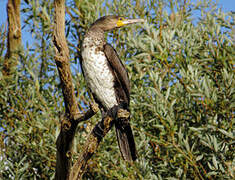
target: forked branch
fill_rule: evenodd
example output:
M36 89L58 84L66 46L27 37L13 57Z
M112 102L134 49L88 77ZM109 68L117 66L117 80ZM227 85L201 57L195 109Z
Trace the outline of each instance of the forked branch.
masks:
M64 179L68 178L69 173L71 166L71 158L70 153L71 155L73 145L73 141L78 123L87 119L94 115L98 111L91 108L92 109L84 114L80 114L77 104L74 89L72 82L72 77L70 68L69 57L69 49L66 41L65 34L65 0L54 0L55 12L55 21L54 26L53 43L54 41L56 55L55 56L55 60L57 67L59 73L61 86L64 99L65 109L65 117L61 122L61 130L56 142L57 148L56 173L55 179Z
M59 179L63 180L68 179L72 180L77 179L81 179L82 175L84 174L87 162L90 159L97 149L99 144L103 138L108 132L111 128L113 124L119 108L118 106L113 107L108 111L106 115L94 128L90 134L77 161L74 164L72 168L71 167L72 162L71 161L73 141L78 123L86 120L93 116L98 110L98 107L94 105L84 114L80 113L77 105L75 96L74 89L72 82L72 78L69 61L69 49L66 41L65 34L65 0L54 0L55 10L55 19L53 39L56 54L55 59L60 78L65 107L65 115L61 122L61 130L56 143L57 150L56 171L55 179Z

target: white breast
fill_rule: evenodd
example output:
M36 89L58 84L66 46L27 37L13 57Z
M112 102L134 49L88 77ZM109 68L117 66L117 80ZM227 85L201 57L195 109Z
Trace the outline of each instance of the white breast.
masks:
M96 50L97 46L84 46L83 44L82 58L83 56L83 62L82 64L85 77L87 84L90 89L96 96L103 106L109 109L118 104L117 101L115 94L114 85L114 79L113 75L108 66L108 63L104 53L102 51L98 51ZM84 44L88 43L87 44L89 45L91 43L91 39L86 38L83 43Z

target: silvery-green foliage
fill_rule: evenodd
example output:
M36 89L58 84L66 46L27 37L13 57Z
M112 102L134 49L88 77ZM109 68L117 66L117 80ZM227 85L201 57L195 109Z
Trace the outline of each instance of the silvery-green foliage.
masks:
M119 29L107 34L107 40L115 47L121 58L126 64L131 82L131 121L138 151L138 160L130 166L122 160L119 152L114 129L104 138L97 152L88 163L87 171L84 175L83 179L234 179L234 153L235 80L234 67L235 62L234 29L234 16L233 12L225 13L210 1L202 1L194 4L189 1L125 0L121 1L99 0L84 1L80 0L67 1L66 34L70 50L73 81L79 106L82 111L87 109L90 99L79 64L81 42L85 33L93 21L101 16L109 14L117 14L129 17L146 19L145 23ZM63 99L60 87L58 75L53 57L54 53L52 39L54 7L52 1L27 1L23 3L22 8L23 27L32 33L32 39L21 54L14 78L2 82L2 74L0 74L0 133L2 138L0 142L1 148L0 178L5 179L53 179L55 168L56 152L55 141L60 129L60 117L64 114ZM99 113L84 124L79 124L76 137L74 141L74 150L73 161L75 161L91 129L101 117ZM6 41L4 27L1 27L0 42L0 63L3 63Z

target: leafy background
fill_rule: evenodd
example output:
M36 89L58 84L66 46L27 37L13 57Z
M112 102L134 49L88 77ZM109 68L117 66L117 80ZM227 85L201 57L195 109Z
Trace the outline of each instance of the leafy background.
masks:
M121 159L116 140L115 134L113 130L105 137L97 152L88 163L87 171L82 178L86 179L234 179L235 154L234 150L235 82L235 45L234 12L224 12L212 1L200 1L193 3L189 1L157 0L151 0L147 1L135 0L112 1L108 0L69 0L67 4L66 13L66 33L71 55L71 66L78 104L81 111L85 111L91 101L86 89L85 81L81 73L79 62L80 50L82 39L90 24L99 17L108 14L118 14L133 18L140 17L146 19L146 23L119 29L107 34L107 39L117 50L121 59L125 62L130 76L132 89L131 94L131 110L132 114L131 123L134 131L138 152L138 161L131 166ZM4 78L0 71L0 134L0 179L54 179L56 152L55 141L60 129L60 117L64 111L63 101L59 78L53 56L54 52L52 40L53 24L54 1L34 0L32 1L23 1L21 6L22 28L32 34L32 40L22 48L14 76L8 79ZM72 159L76 159L91 129L101 117L99 113L84 124L79 124L74 145L75 153ZM6 49L6 26L3 22L0 29L0 69L2 66Z

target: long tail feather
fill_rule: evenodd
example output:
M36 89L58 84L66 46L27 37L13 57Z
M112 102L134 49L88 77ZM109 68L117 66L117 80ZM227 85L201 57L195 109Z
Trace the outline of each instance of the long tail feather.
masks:
M130 126L129 119L128 122L122 123L120 123L120 121L117 123L115 123L117 139L118 141L120 151L122 156L124 160L129 161L129 162L134 161L137 159L137 155L135 143L131 127Z

